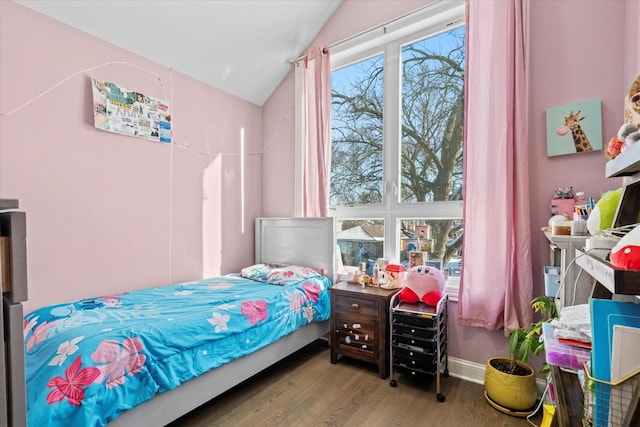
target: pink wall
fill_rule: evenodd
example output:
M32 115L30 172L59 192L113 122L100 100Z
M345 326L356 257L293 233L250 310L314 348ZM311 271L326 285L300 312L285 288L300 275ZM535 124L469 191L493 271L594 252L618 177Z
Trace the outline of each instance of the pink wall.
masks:
M28 213L29 300L25 305L27 311L42 305L238 270L253 253L253 217L294 215L294 180L292 163L294 152L294 75L290 72L262 109L41 15L11 2L0 1L0 198L20 198L21 208ZM542 290L542 266L548 261L548 247L539 229L548 221L547 202L555 187L570 185L590 193L620 185L619 181L604 179L604 156L602 152L546 158L544 112L549 107L600 97L603 103L603 139L607 140L617 129L622 118L622 100L632 78L640 71L635 22L627 17L637 16L638 4L633 0L620 1L594 0L588 2L531 0L530 39L530 134L533 255L537 292ZM93 127L89 79L91 75L171 101L175 144L166 145L100 132ZM354 0L346 0L315 41L330 44L421 7L431 1L375 1L375 8ZM502 333L455 326L456 303L450 306L449 355L483 364L489 356L505 352ZM245 161L244 200L240 199L241 161ZM239 157L243 129L246 157Z
M640 25L638 25L638 20L640 16L640 1L634 0L626 0L625 41L624 53L630 53L630 56L624 58L624 70L625 74L624 85L624 90L628 90L631 84L640 74L640 42Z
M625 63L637 64L639 59L636 39L635 49L624 49L626 35L635 34L630 29L625 35L624 18L629 15L627 9L639 10L634 0L620 1L599 0L575 1L530 0L529 39L529 57L530 93L528 101L530 121L529 126L531 189L532 246L535 287L535 295L543 292L542 267L548 263L549 248L540 229L549 220L548 205L554 188L569 186L597 195L600 188L609 189L621 186L621 181L616 179L608 180L604 178L605 157L602 151L548 158L546 154L545 110L550 107L597 98L602 100L603 141L607 141L617 131L622 119L623 96L629 84L624 79ZM376 1L376 7L363 7L363 1L345 0L313 43L329 45L430 3L430 1ZM490 333L481 328L461 327L456 325L457 304L452 303L450 308L449 351L450 356L484 364L488 357L507 352L502 331ZM275 127L283 121L292 122L285 131L281 127L277 145L264 161L264 170L272 170L278 158L292 159L294 147L293 120L290 115L294 107L294 80L291 72L263 107L265 136L270 125ZM287 191L283 191L270 180L263 185L263 211L265 215L293 215L293 169L278 171L277 182L288 183ZM626 20L635 26L635 20Z
M0 198L19 198L22 210L27 211L29 300L25 305L26 312L42 305L163 284L237 270L253 257L253 220L261 211L261 111L258 107L11 2L0 1ZM163 144L107 133L93 128L91 75L171 102L174 144ZM240 200L240 162L245 161L245 200ZM239 157L242 129L244 134L246 158Z
M580 2L580 24L572 24L576 9L576 1L558 2L546 1L533 2L531 17L530 106L530 141L540 141L540 144L532 144L530 150L532 174L533 206L543 207L532 211L532 228L534 248L534 264L539 292L543 292L541 266L548 262L548 249L546 240L538 229L550 218L545 208L555 187L572 186L597 197L601 190L615 189L622 185L622 179L606 179L604 173L607 160L602 151L597 152L548 158L544 147L545 135L545 108L582 100L598 98L602 100L602 124L604 145L616 133L623 120L623 100L630 83L625 80L625 67L638 61L638 49L631 51L626 50L625 27L619 24L625 22L626 8L633 7L632 2L616 1L602 1ZM536 22L546 23L537 27Z

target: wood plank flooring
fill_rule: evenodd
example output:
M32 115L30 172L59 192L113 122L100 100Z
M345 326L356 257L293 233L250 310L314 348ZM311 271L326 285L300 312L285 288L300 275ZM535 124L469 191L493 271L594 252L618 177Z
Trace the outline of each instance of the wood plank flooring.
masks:
M441 375L441 392L446 396L443 403L436 401L436 380L421 384L408 377L396 373L397 387L392 388L389 383L390 379L380 379L374 366L344 357L335 365L331 365L328 343L318 340L279 363L171 424L170 427L253 426L385 426L461 426L522 427L540 424L542 418L540 412L532 418L533 425L524 418L518 418L503 414L489 406L484 400L484 386L451 377L445 378Z

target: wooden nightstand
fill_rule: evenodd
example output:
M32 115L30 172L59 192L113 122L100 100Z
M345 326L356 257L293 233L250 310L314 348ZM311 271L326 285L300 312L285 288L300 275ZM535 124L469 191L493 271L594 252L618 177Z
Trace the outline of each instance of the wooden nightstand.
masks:
M338 354L377 364L380 378L384 379L388 377L389 340L388 318L389 306L391 298L398 290L386 290L375 287L339 283L330 288L331 294L331 363L337 363Z

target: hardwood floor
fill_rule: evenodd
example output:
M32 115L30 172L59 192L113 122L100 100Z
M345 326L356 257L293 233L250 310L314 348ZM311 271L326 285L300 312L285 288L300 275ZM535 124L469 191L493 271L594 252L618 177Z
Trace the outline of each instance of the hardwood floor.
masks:
M334 366L330 362L330 349L325 341L316 341L297 353L171 424L171 427L248 426L460 426L522 427L533 425L525 419L503 414L489 406L484 400L484 386L451 377L441 377L441 391L445 396L445 402L437 402L435 380L420 384L405 376L396 373L397 387L391 388L390 379L380 380L375 366L343 357ZM542 417L539 412L532 419L534 425L539 425Z

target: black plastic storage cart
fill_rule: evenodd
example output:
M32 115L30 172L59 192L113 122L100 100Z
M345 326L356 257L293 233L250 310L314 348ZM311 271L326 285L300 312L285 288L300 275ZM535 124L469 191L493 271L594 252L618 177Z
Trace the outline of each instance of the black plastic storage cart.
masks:
M392 297L390 304L390 367L391 387L397 387L395 376L396 371L416 378L429 378L436 377L436 397L439 402L443 402L446 398L440 391L440 374L448 378L447 333L447 310L448 298L445 294L435 307L420 303L413 304L400 301L397 294Z

